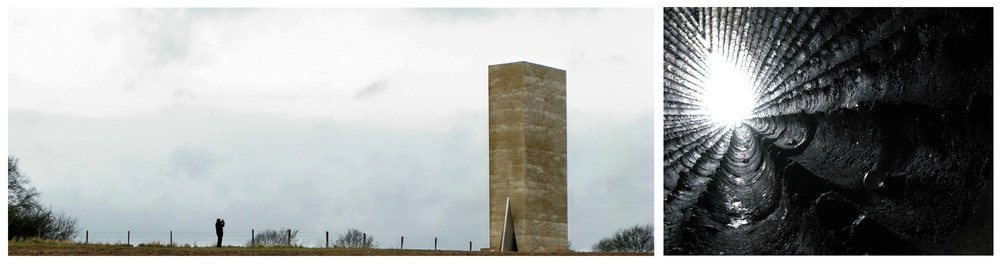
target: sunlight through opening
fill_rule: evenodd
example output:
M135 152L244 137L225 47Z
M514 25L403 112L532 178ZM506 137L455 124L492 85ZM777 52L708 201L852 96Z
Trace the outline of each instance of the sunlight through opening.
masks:
M754 99L751 88L751 79L744 72L739 70L734 62L727 60L720 54L710 54L706 62L708 71L706 77L704 97L702 101L704 107L713 122L727 126L737 126L750 117L754 106Z

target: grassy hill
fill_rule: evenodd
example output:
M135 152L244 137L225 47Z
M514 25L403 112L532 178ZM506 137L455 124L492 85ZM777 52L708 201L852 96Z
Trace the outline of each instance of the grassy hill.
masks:
M254 248L244 247L185 247L163 246L141 246L135 247L127 245L94 244L22 242L8 241L8 256L503 256L512 255L585 256L591 255L598 256L651 256L653 254L619 253L564 252L545 254L510 253L500 253L475 251L421 250L373 249L345 248L317 248L283 247Z

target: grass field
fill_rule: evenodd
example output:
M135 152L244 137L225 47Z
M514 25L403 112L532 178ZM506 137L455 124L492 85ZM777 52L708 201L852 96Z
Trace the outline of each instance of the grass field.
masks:
M150 247L134 247L126 245L77 244L20 242L8 241L8 256L500 256L535 255L558 256L652 256L652 253L639 254L635 253L602 253L580 252L565 252L546 254L507 253L497 253L474 251L414 250L376 249L336 248L288 248L282 247L260 248L236 247L168 247L164 246Z

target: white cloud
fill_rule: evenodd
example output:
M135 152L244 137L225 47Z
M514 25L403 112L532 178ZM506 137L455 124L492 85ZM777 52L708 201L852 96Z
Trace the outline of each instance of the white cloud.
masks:
M631 87L644 86L651 70L636 62L649 61L642 49L633 48L645 38L637 24L645 21L633 11L500 10L488 12L487 18L463 23L428 22L430 16L448 11L391 9L385 10L296 9L228 11L172 9L158 10L56 10L12 10L12 19L23 22L11 27L11 85L12 109L92 117L124 117L153 112L178 103L219 108L235 112L264 112L299 117L333 117L350 120L393 118L372 108L386 109L395 113L412 113L390 121L443 117L455 110L484 110L484 89L473 89L485 83L486 65L524 60L569 70L570 109L593 109L599 112L646 111L650 103ZM380 101L358 101L353 97L377 80L391 82L397 88ZM190 100L177 101L177 91L185 91Z

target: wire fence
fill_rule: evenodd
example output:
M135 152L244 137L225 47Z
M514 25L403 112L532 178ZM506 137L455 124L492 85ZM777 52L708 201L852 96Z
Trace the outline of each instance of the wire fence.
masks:
M123 244L135 246L142 244L152 244L199 247L208 247L216 245L217 237L214 232L181 232L169 230L165 231L116 231L84 230L78 237L79 242L91 244ZM471 251L488 247L488 241L437 237L392 236L379 234L365 233L366 237L373 238L376 244L374 248L389 249L446 250ZM292 245L314 248L334 247L337 239L346 234L326 231L297 231L292 229ZM236 230L225 229L222 246L249 246L252 234L260 234L265 231L278 231L282 238L286 236L288 229L258 229Z

